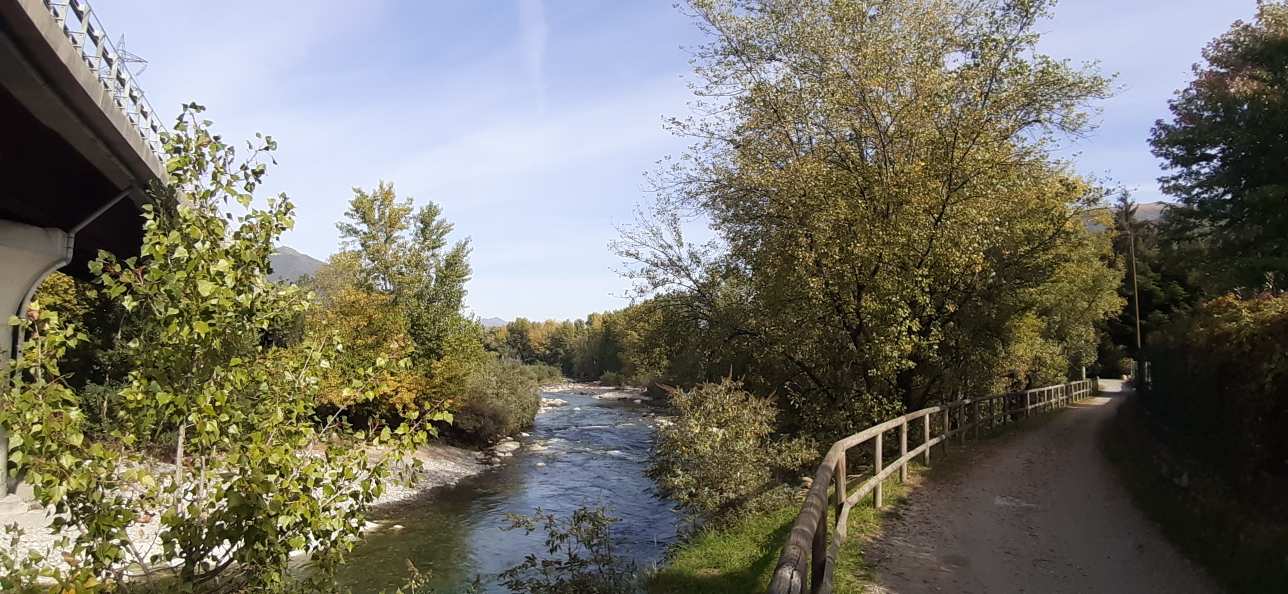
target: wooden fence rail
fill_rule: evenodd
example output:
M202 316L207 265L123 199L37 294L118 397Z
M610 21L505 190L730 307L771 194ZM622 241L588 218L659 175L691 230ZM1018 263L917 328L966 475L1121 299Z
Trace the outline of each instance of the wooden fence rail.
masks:
M977 399L966 399L918 410L876 425L834 443L817 469L801 511L794 522L772 577L767 594L831 594L833 575L840 549L847 536L848 517L852 508L872 493L875 507L882 507L882 483L896 472L905 481L909 462L921 456L926 464L930 463L932 447L955 437L963 443L968 435L978 439L979 433L1039 412L1049 411L1086 398L1098 390L1098 381L1094 378L1020 392ZM851 476L847 470L848 450L871 442L872 472ZM886 434L898 430L899 457L890 463L883 450ZM908 449L909 425L920 434L920 444ZM854 479L862 479L856 486L849 485ZM835 508L829 523L829 507ZM829 489L833 494L829 505Z

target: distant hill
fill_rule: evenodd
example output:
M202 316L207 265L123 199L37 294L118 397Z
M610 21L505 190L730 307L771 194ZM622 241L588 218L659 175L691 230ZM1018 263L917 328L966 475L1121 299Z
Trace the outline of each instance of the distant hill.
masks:
M1167 202L1157 202L1141 203L1137 205L1136 217L1138 220L1154 222L1161 219L1163 211L1169 206Z
M484 328L492 329L504 326L508 323L506 320L500 318L493 317L489 318L484 318L479 321Z
M1157 202L1137 203L1136 218L1137 221L1156 223L1161 220L1163 213L1170 205L1170 203L1158 201ZM1104 231L1104 228L1089 212L1084 214L1084 222L1089 230L1096 232Z
M312 276L326 263L286 246L278 246L269 261L273 271L268 278L273 281L294 281L303 276Z

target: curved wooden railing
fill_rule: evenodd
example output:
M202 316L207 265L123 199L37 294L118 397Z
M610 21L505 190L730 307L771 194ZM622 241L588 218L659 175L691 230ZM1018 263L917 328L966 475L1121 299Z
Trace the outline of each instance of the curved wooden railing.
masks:
M835 442L818 467L802 508L793 525L771 580L767 594L801 594L807 591L813 594L831 594L833 574L841 546L847 537L848 517L852 508L871 492L875 507L882 507L882 483L896 472L906 481L909 462L921 455L929 465L932 447L955 436L963 443L970 432L977 439L981 430L987 431L1037 412L1052 410L1086 398L1098 390L1098 381L1094 378L1020 392L977 399L966 399L918 410L884 422ZM872 444L871 474L851 476L847 472L847 451L868 442ZM899 458L887 463L883 448L887 433L898 429ZM908 449L909 424L920 425L920 444ZM829 489L835 513L829 523ZM851 492L849 483L852 479L863 479ZM829 525L833 534L829 539Z

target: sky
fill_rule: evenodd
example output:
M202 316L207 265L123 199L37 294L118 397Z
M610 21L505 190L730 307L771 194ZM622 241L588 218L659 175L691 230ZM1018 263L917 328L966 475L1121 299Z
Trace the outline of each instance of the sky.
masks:
M663 129L664 117L687 114L690 49L702 41L698 30L671 0L496 0L474 1L313 0L305 2L262 0L96 0L93 5L110 36L149 62L138 79L151 103L168 123L185 101L201 102L225 140L250 139L257 131L275 136L280 148L263 190L288 193L297 206L297 222L281 243L323 260L341 248L337 227L355 187L372 188L381 180L394 183L400 196L438 203L455 227L454 237L471 241L473 273L466 305L479 317L566 319L627 305L628 282L618 274L622 264L608 247L620 227L632 223L636 206L650 202L644 175L664 157L681 153L687 144ZM1149 130L1176 89L1185 86L1202 47L1236 20L1252 18L1256 0L1065 0L1041 27L1043 52L1076 62L1095 61L1104 73L1116 74L1114 97L1101 104L1100 128L1062 153L1080 172L1130 188L1141 203L1165 199L1156 188L1160 169L1147 144Z

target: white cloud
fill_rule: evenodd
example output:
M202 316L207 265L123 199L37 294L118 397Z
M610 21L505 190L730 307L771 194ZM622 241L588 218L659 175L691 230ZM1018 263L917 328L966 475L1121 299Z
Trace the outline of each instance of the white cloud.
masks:
M519 179L603 160L623 152L649 151L655 160L665 154L657 148L675 145L677 141L662 128L663 115L679 113L690 93L678 79L662 79L622 95L594 98L581 104L565 105L543 117L535 118L513 113L496 113L482 126L455 136L446 136L410 155L389 170L398 180L434 194L457 191L501 179ZM489 200L505 198L493 195Z
M518 12L520 29L520 48L524 68L535 98L538 112L543 112L545 108L545 86L544 67L548 36L548 26L545 16L543 0L519 0Z

